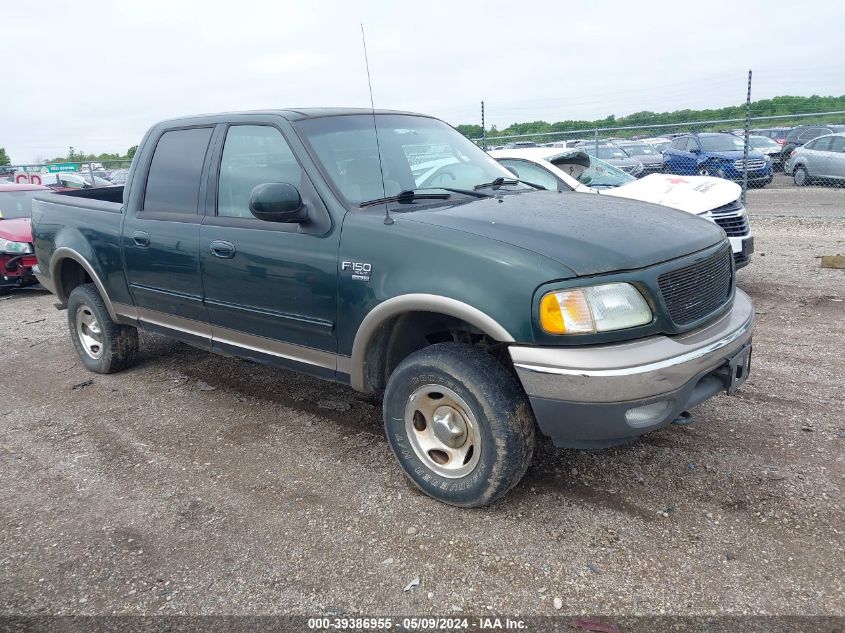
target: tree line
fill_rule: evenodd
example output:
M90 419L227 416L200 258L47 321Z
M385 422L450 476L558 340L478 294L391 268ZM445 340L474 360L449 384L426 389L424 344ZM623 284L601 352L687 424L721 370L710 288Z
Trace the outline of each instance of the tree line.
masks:
M111 161L131 161L136 153L138 146L134 145L128 149L126 153L122 155L117 153L107 153L93 154L80 151L71 146L65 156L58 157L45 161L47 164L97 162L103 163ZM0 147L0 166L7 166L13 164L5 148Z
M585 130L592 130L597 128L667 124L682 125L689 122L728 119L743 119L747 110L745 104L720 108L696 110L686 109L660 113L643 111L620 117L610 115L602 119L592 120L565 120L552 123L540 120L531 122L513 123L502 130L492 125L487 131L487 138L500 136ZM845 111L845 96L814 96L809 97L795 96L781 96L752 102L750 112L752 117L790 115L819 112ZM457 130L469 138L476 139L482 136L481 125L471 124L456 125ZM777 119L764 124L771 127L791 126L809 122L799 117L794 119ZM812 122L827 122L828 117L817 120L813 117ZM837 120L845 120L845 115L841 115Z

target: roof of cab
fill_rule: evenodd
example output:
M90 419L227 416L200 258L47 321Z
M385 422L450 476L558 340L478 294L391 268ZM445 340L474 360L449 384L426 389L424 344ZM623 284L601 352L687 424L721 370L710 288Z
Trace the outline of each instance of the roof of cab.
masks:
M240 111L191 115L161 121L158 125L171 125L201 119L206 122L216 121L225 122L228 118L255 115L269 115L280 116L290 121L298 121L317 118L356 115L405 115L418 116L433 118L429 115L405 111L380 109L337 107L325 107L321 108L300 108L278 109L247 111Z

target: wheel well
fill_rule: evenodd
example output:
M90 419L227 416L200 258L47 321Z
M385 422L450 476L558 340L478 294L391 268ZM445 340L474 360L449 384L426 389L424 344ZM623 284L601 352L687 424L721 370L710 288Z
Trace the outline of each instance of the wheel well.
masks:
M60 263L56 271L57 278L56 287L60 294L60 299L62 303L66 303L71 292L77 287L84 284L94 282L91 277L81 264L70 258L65 258Z
M400 363L411 354L427 346L444 342L456 342L474 345L489 352L500 362L512 370L510 358L506 350L507 344L496 341L468 322L455 317L433 312L414 311L401 314L393 317L384 322L372 336L365 354L365 383L368 389L379 391L384 389L391 374Z

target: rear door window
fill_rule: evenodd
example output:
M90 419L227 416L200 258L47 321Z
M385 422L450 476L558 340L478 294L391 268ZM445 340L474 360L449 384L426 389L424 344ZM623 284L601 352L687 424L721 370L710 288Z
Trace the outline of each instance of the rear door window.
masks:
M183 214L197 214L201 176L206 153L213 128L207 127L168 131L161 136L158 142L151 162L146 185L143 207L144 212L161 212Z
M832 137L823 137L814 141L812 149L819 151L828 151L830 147L831 143Z
M506 159L498 161L505 166L513 168L517 171L517 177L528 182L545 187L548 190L557 190L558 178L544 168L524 160Z

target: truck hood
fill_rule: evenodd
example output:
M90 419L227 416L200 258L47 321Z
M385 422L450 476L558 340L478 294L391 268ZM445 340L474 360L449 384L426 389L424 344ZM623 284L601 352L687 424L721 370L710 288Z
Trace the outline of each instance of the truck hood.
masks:
M736 201L741 195L741 187L737 184L722 178L702 176L680 176L664 174L653 174L613 189L605 189L598 191L602 195L637 200L661 205L698 215Z
M579 276L642 268L692 253L722 241L725 233L715 224L672 209L642 202L592 194L568 192L537 191L481 200L447 207L411 212L399 216L412 222L431 225L478 235L526 249L558 261Z
M31 224L31 220L27 217L18 219L0 220L0 237L4 238L11 241L32 243Z

